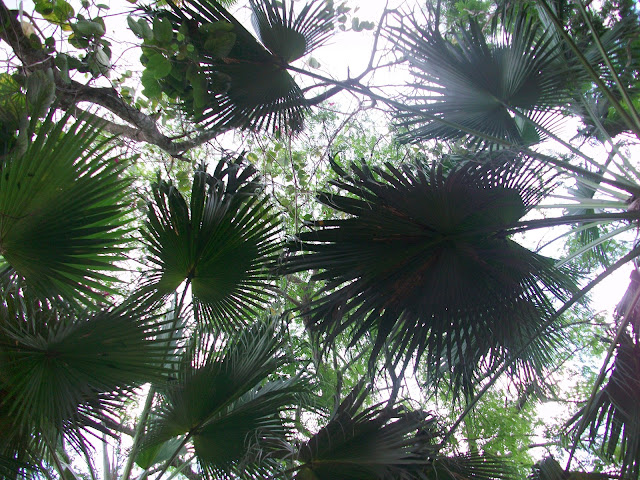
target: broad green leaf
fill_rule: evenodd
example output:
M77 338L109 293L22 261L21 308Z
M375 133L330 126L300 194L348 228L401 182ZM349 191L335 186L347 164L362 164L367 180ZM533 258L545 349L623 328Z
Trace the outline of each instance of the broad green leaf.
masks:
M127 19L127 23L130 29L134 34L135 35L140 38L144 38L144 33L143 29L140 24L135 18L128 14Z
M170 20L164 17L155 17L153 20L153 31L154 39L161 45L167 45L172 41L173 37L173 27Z
M20 84L10 75L3 72L0 76L0 121L7 130L12 131L18 130L21 118L25 115L26 111L25 95L22 91Z
M145 447L140 450L136 457L135 462L138 466L146 470L156 464L160 464L169 460L178 448L183 440L174 438L162 443L150 445Z
M156 79L160 79L166 77L171 72L172 66L171 61L162 55L160 54L155 54L149 58L145 66L147 71Z
M228 56L236 42L236 35L232 32L223 32L219 33L209 34L204 44L204 47L207 52L217 58L224 58Z
M94 36L99 37L103 36L105 32L105 28L100 22L88 20L79 20L71 27L82 35L88 37Z

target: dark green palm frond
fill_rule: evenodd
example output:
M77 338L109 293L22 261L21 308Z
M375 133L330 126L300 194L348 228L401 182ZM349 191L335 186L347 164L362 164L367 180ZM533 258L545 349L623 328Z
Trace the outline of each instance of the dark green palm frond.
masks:
M510 110L517 110L527 118L544 123L554 116L554 109L567 101L567 71L558 67L561 51L551 40L551 36L543 34L531 16L522 10L507 21L508 33L494 45L488 44L475 20L455 37L455 41L443 38L436 27L423 28L412 19L412 28L391 28L392 39L410 60L417 82L413 85L415 92L408 102L413 110L397 113L397 125L408 130L399 138L409 143L431 138L450 139L464 138L469 134L463 129L470 129L480 133L470 138L483 143L482 134L496 137L519 145L540 140L542 136L531 123L511 114ZM445 125L439 119L456 125Z
M122 176L127 163L114 157L99 139L100 132L98 126L79 120L69 125L68 116L56 123L49 114L23 154L11 153L2 158L0 166L0 253L19 275L25 278L27 285L44 297L83 301L104 300L104 292L112 291L104 284L117 279L100 272L116 270L115 261L122 260L126 242L127 209L126 205L130 180Z
M41 457L42 453L31 435L16 431L13 418L4 402L7 394L0 382L0 432L2 432L0 440L0 478L8 480L15 480L37 478L36 473L39 469L34 465Z
M426 355L426 365L434 379L440 377L439 368L442 363L460 366L460 376L453 386L473 385L473 371L515 354L531 339L538 336L538 330L554 314L553 299L566 300L576 288L567 268L555 268L553 260L529 251L509 238L506 229L515 225L544 195L551 183L538 164L512 154L503 153L484 163L468 162L454 167L446 174L440 166L405 165L399 169L390 165L385 169L354 165L350 175L334 164L339 179L331 183L346 193L322 193L319 200L339 212L343 218L318 221L311 231L301 233L289 249L304 252L284 259L284 272L319 270L312 278L326 282L323 292L312 303L310 327L332 337L349 330L354 342L372 331L375 339L374 360L384 343L395 358ZM547 335L522 354L528 366L537 370L550 353L534 346L554 344L552 330L546 328Z
M263 306L271 285L266 267L281 246L278 237L279 229L275 214L266 197L260 195L261 185L255 178L255 169L250 166L242 166L240 158L234 162L222 160L212 176L206 172L206 167L202 166L195 172L190 203L182 195L177 188L161 180L154 187L154 201L150 206L145 237L148 242L152 262L157 266L150 279L152 286L161 294L170 294L186 280L190 282L197 312L210 319L215 327L224 329L234 327Z
M37 469L33 466L32 462L42 457L42 451L34 440L30 432L26 432L22 429L17 429L15 423L10 407L6 402L8 393L5 389L0 377L0 432L3 432L0 436L0 478L7 479L14 479L29 478Z
M166 329L163 322L146 313L144 309L128 306L107 311L79 314L53 306L47 302L31 301L27 297L6 299L0 320L0 360L2 367L0 374L0 389L3 393L2 410L6 412L16 436L37 436L44 431L54 435L63 432L72 440L82 441L80 430L85 427L98 428L104 420L117 415L128 393L147 382L163 380L168 371L165 366L170 348L169 344L158 339L158 334Z
M183 73L179 77L188 79L188 85L178 85L176 92L183 90L191 92L191 100L182 105L199 123L208 128L225 130L234 128L249 129L280 129L297 133L302 129L304 117L309 108L300 88L288 72L283 59L267 50L225 9L213 0L186 0L181 7L168 14L175 30L186 36L196 51L189 57L197 57L197 62L190 59L179 60L172 58L172 68ZM303 22L294 26L304 29L298 33L309 34L308 24ZM172 82L172 76L168 75L161 83ZM317 38L311 35L311 41ZM167 84L166 88L174 88Z
M338 478L342 480L399 479L422 478L415 475L416 471L426 466L430 457L438 450L435 444L435 419L423 412L406 410L402 408L385 408L377 406L365 409L360 409L369 391L357 388L344 400L327 424L310 439L299 446L296 455L296 460L301 462L296 480L332 480Z
M201 348L185 361L176 381L161 389L162 401L156 413L156 421L149 431L147 444L155 444L183 435L192 440L196 455L203 469L213 477L223 478L235 471L270 471L274 466L270 453L281 449L290 430L283 413L304 401L308 389L307 382L299 377L268 380L288 359L281 349L282 341L271 323L259 322L242 331L222 349L213 348L204 353Z
M293 424L284 417L283 413L300 405L301 399L308 396L306 383L297 378L271 381L253 389L228 406L224 414L206 423L193 439L194 447L200 463L204 470L213 478L236 478L231 474L260 478L264 478L266 472L275 472L280 466L279 460L282 456L283 449L293 435Z
M619 345L611 374L608 382L596 396L589 409L583 408L568 423L573 424L576 436L581 436L589 426L587 437L593 445L598 443L602 452L610 458L616 457L620 461L622 474L636 479L640 472L640 404L638 400L640 396L640 345L636 344L629 336L623 336Z
M503 459L486 455L467 453L469 454L461 454L450 457L437 457L433 459L425 470L425 478L432 480L507 480L517 478L514 468Z
M0 447L0 477L6 480L14 480L38 478L36 474L38 470L36 467L27 463L16 460L13 454L6 455L2 451L2 447Z
M623 132L631 133L633 128L623 116L609 96L610 94L618 103L624 103L621 93L610 68L606 65L599 47L594 41L589 28L585 25L583 31L574 35L573 40L587 62L602 81L609 92L605 93L602 88L593 88L587 92L578 90L570 103L572 112L580 117L585 126L578 133L589 139L596 139L604 143L609 135L612 138ZM609 25L594 25L600 44L617 75L617 79L635 104L640 94L636 80L640 67L640 47L637 42L638 30L638 15L632 10L626 15L622 15ZM555 28L545 11L540 9L541 20L551 29ZM568 62L578 63L575 56L568 46L564 45Z
M546 457L532 467L532 473L527 478L530 480L568 480L569 475L553 457Z
M558 462L552 457L547 457L536 463L532 468L532 473L526 478L529 480L606 480L612 478L611 474L603 472L593 472L567 471L562 468Z
M250 4L253 12L252 21L261 41L273 54L279 56L286 64L294 61L309 53L327 40L333 31L334 21L338 15L331 2L324 0L313 0L305 5L297 15L293 9L295 2L291 2L288 12L285 3L276 0L251 0Z

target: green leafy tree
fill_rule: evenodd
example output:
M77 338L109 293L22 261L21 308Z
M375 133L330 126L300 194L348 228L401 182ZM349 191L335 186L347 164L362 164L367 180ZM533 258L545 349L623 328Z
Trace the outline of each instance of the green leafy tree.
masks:
M352 17L353 32L374 29L374 50L364 71L341 82L315 71L308 55L349 23L350 7L319 0L307 3L249 0L254 36L227 6L212 0L187 0L142 7L120 18L130 31L140 58L139 93L131 86L132 72L119 72L104 13L110 7L85 1L78 10L64 0L38 0L32 13L0 7L0 39L11 56L0 79L0 470L1 478L94 479L248 478L388 480L438 478L480 480L515 478L526 470L525 415L532 415L534 394L553 390L547 377L584 344L565 315L603 278L640 255L640 247L625 238L639 220L640 176L629 148L640 136L637 106L638 34L636 13L627 2L607 3L601 7L542 0L494 5L477 1L431 6L424 17L387 9L377 25ZM636 271L613 319L614 332L595 342L607 354L570 424L563 426L569 461L565 469L550 458L537 463L531 477L561 479L602 474L571 470L576 449L600 455L617 478L638 478L640 466L638 393L639 276ZM307 145L296 143L313 108L344 90L389 112L397 140L382 141L369 131L325 131L338 117L323 111L310 124ZM525 236L542 229L581 242L559 261L530 247ZM380 65L408 64L413 88L399 93L371 83ZM230 132L252 135L249 153L224 152L202 159L208 142ZM184 164L150 175L144 156L133 158L124 139L149 145L146 150ZM606 159L583 152L580 136L608 148ZM576 117L582 122L578 136L569 139L557 126ZM517 392L500 418L505 384ZM599 271L579 260L595 248ZM432 399L446 399L450 407L431 413ZM356 122L356 111L342 125Z

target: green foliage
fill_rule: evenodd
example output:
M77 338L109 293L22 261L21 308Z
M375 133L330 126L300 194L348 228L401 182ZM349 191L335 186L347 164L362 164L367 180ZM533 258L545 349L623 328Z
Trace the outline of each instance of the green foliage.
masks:
M458 31L453 39L445 39L437 28L413 25L413 29L399 29L394 31L395 41L409 58L417 81L418 93L408 101L419 110L398 113L398 125L408 130L399 137L402 141L413 142L434 138L455 139L469 136L474 141L483 143L493 138L507 141L516 145L528 145L538 143L544 134L536 124L550 122L549 114L555 108L567 102L569 95L569 79L574 80L580 73L571 62L562 61L562 54L549 34L541 34L542 26L529 15L525 8L506 18L506 32L498 45L488 45L477 21L470 20L469 29ZM515 110L524 116L514 115ZM494 30L492 35L500 35Z
M317 270L312 279L326 281L326 285L311 305L311 325L314 330L328 334L330 342L339 333L349 330L355 342L369 332L375 337L372 361L384 347L396 359L426 356L425 362L434 381L439 378L441 369L452 372L453 392L471 392L480 374L479 365L492 365L512 355L517 356L525 371L540 372L557 340L549 322L553 315L552 298L565 299L575 289L568 271L555 268L551 260L530 252L508 238L508 231L544 196L545 188L532 172L534 168L529 161L499 154L486 163L468 162L446 173L443 168L420 165L404 165L399 169L387 164L386 169L352 165L350 174L333 164L341 179L330 182L344 193L323 193L319 199L331 208L349 216L316 221L314 230L300 233L289 249L309 253L288 257L282 271L289 273L305 270ZM544 340L538 336L540 329L545 330Z
M574 416L570 422L574 427L579 437L589 426L588 438L592 444L598 442L603 453L610 458L616 457L621 465L621 471L637 478L640 468L640 406L637 401L640 389L640 348L629 336L623 336L617 348L617 353L611 374L607 384L600 390L593 400Z
M93 1L35 0L35 15L0 8L2 40L15 49L0 83L0 476L4 478L139 480L176 478L263 478L397 480L505 480L523 476L532 462L528 446L539 433L536 400L590 399L574 417L573 441L589 440L580 452L595 469L616 468L621 477L638 478L638 341L637 272L614 318L620 325L614 342L604 320L573 304L591 285L578 292L573 265L588 277L604 269L604 276L640 250L620 235L635 230L639 174L630 148L639 133L637 14L630 0L583 3L535 0L497 5L479 0L452 0L429 5L425 23L404 11L387 11L380 22L370 68L344 81L293 64L321 67L310 55L336 30L373 31L374 25L355 16L357 9L330 1L248 0L257 36L251 35L225 5L211 0L166 1L131 12L126 21L139 46L142 74L111 65L122 49L112 44L110 19L125 15ZM531 229L561 226L569 257L558 263L527 248ZM388 89L370 75L382 66L406 63L414 74L414 91ZM545 459L535 467L533 477L550 480L596 478ZM354 95L363 111L343 113L331 103L308 119L312 106L343 89ZM608 343L618 348L607 382L591 399L600 360ZM367 104L394 109L400 146ZM581 138L557 133L557 120L579 117ZM109 109L109 123L88 120L105 114L100 108L71 121L87 100ZM556 425L544 440L559 454L568 429ZM246 158L224 151L228 130L246 130L233 140L233 148L247 148ZM607 159L578 143L583 139L605 144ZM97 434L105 445L100 469L95 466ZM132 156L130 139L154 142ZM280 254L284 232L291 233L289 256ZM209 170L204 159L225 158ZM184 150L219 135L215 143ZM123 133L119 138L106 138L104 130ZM567 188L549 196L557 182ZM160 149L176 156L160 159Z
M435 451L435 419L423 412L384 408L377 406L360 410L368 392L359 385L345 398L327 424L306 442L299 446L296 457L301 463L295 478L299 480L329 480L335 478L354 480L374 478L413 478L412 473L419 470L425 464L425 459Z
M156 419L148 434L147 444L158 444L187 433L182 445L191 440L202 468L215 478L241 472L258 473L268 471L277 464L264 460L270 450L280 448L288 433L288 428L280 413L303 401L307 390L306 382L299 377L265 380L289 360L282 350L283 345L273 322L259 322L242 330L221 349L203 348L212 346L209 339L196 337L192 345L192 354L185 357L176 381L161 389L162 401L154 415Z
M82 445L85 428L98 428L106 432L112 431L101 422L106 418L117 414L125 397L135 388L153 379L161 379L166 372L164 365L169 346L156 335L164 326L163 322L145 313L145 304L135 307L131 304L105 311L76 313L69 309L34 300L29 296L21 297L17 292L4 298L0 321L0 359L3 369L0 379L0 390L2 397L2 417L0 422L5 424L3 440L16 449L38 450L62 432L72 441ZM25 441L33 431L41 432L41 436L30 442Z
M220 161L213 175L208 174L204 165L196 170L189 204L174 186L159 179L154 186L154 202L150 205L145 235L150 251L149 259L157 268L149 278L149 288L163 295L173 293L185 280L192 289L199 318L212 324L216 328L227 330L235 328L257 313L264 303L269 289L270 277L266 269L279 248L276 214L271 209L266 198L259 195L261 185L253 178L255 171L252 167L241 167L241 157L236 161Z
M69 125L68 118L53 122L53 111L39 127L37 135L23 152L11 152L2 159L0 183L0 246L3 257L17 273L36 291L43 296L87 303L91 300L101 300L104 293L112 290L103 283L117 280L100 272L118 270L113 262L123 259L127 241L125 236L128 220L126 215L129 180L122 174L127 164L111 154L95 125L79 120Z

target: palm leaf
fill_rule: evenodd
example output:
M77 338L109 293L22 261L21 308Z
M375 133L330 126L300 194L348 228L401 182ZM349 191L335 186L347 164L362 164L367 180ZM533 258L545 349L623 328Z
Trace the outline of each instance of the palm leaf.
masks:
M325 288L312 304L310 328L333 337L349 329L353 344L369 332L374 332L375 342L372 362L385 343L396 358L426 355L426 366L433 379L441 378L440 365L456 365L452 381L454 387L474 385L474 373L518 352L531 338L539 338L532 347L522 353L525 370L539 371L548 358L557 339L553 327L546 329L547 335L538 336L538 329L553 315L552 298L564 300L575 288L567 269L555 268L553 260L531 252L508 238L507 227L513 227L546 192L544 170L523 158L502 152L487 163L468 162L453 168L447 173L438 166L404 165L400 170L388 164L386 169L352 166L353 176L333 165L340 179L330 182L346 193L322 193L318 199L347 218L317 221L313 230L301 233L289 249L307 252L284 259L283 271L320 270L311 278L327 282Z
M542 139L542 132L533 127L533 122L544 125L554 119L553 110L568 99L568 80L570 76L565 62L560 61L562 52L552 40L551 35L541 33L540 27L524 8L520 11L506 20L507 31L496 45L488 45L475 19L451 40L444 39L436 27L423 28L412 18L412 28L398 27L392 29L393 40L410 61L417 81L414 85L415 93L409 97L410 111L397 113L397 124L407 131L399 136L402 141L413 142L434 138L455 139L467 137L469 130L476 131L471 137L474 141L484 142L483 134L518 144L534 143ZM512 110L520 112L525 118L512 116ZM440 120L451 123L446 126Z
M606 480L611 478L611 474L603 472L591 472L569 471L564 470L556 460L552 457L547 457L536 463L532 468L532 472L527 478L531 480Z
M285 63L289 63L302 57L321 45L330 37L334 27L333 23L338 15L331 2L324 0L314 0L304 6L297 16L293 10L294 2L290 4L288 11L284 3L276 0L251 0L250 4L253 12L252 21L262 43L275 55L281 58Z
M584 407L567 423L574 424L575 435L581 436L589 426L587 437L592 444L599 443L601 451L610 458L617 457L621 465L621 474L636 479L640 471L640 405L637 400L640 396L640 345L636 344L629 336L623 336L619 345L611 374L608 382L596 396L588 409Z
M0 475L5 480L37 478L36 477L37 468L32 465L16 460L14 453L6 456L2 453L0 453ZM0 452L2 451L0 446Z
M461 454L449 457L437 457L433 459L425 470L425 478L429 479L448 480L493 480L495 479L506 480L517 478L514 468L503 459L486 455L467 453L469 454Z
M162 389L162 401L155 413L156 419L147 436L147 444L155 444L183 435L192 441L198 461L207 473L216 478L225 478L235 472L265 472L275 468L268 452L281 449L290 430L282 413L303 401L307 387L306 382L298 377L268 380L288 359L281 350L282 342L271 323L258 322L251 327L244 329L222 349L198 347L191 356L186 358L176 381Z
M67 117L56 123L49 114L24 153L10 153L1 159L0 194L0 252L13 269L26 280L27 284L42 296L85 302L104 299L104 292L112 291L104 283L117 280L100 272L117 269L113 262L123 259L125 249L127 217L125 208L130 180L122 176L126 163L112 156L99 139L100 130L95 125L79 120L69 125Z
M251 166L243 167L239 159L235 162L220 161L213 175L206 173L206 167L202 166L195 172L190 202L186 201L177 188L161 180L153 187L154 201L150 206L145 237L148 241L151 262L157 266L150 278L151 286L161 294L170 294L186 280L190 281L198 316L210 319L217 328L231 328L264 306L270 286L266 267L279 248L278 227L275 214L265 198L256 193L262 186L254 179L255 171Z
M158 339L158 334L166 329L162 322L147 313L147 305L126 304L119 308L95 313L76 314L73 310L31 299L27 296L5 298L5 306L0 313L0 361L3 367L0 375L1 409L7 414L1 416L10 422L15 436L22 437L46 433L49 440L62 431L72 440L82 441L81 429L86 427L99 428L102 422L117 415L127 394L145 382L162 380L167 372L165 365L171 345Z
M270 129L296 132L302 129L304 117L309 108L301 90L286 69L286 64L280 54L292 55L285 46L276 47L273 39L270 46L281 51L275 56L262 46L230 13L214 0L186 0L182 5L167 14L176 30L187 36L195 49L197 61L172 59L173 69L183 72L178 78L188 78L191 89L186 85L171 85L174 81L171 75L160 81L168 91L185 92L181 95L187 100L181 106L205 127L215 129ZM272 38L292 37L298 34L310 42L303 51L318 44L323 37L315 32L328 22L320 11L309 12L305 7L299 20L279 18L289 23L280 26L276 14L268 16L269 27L263 26L263 35L272 32ZM313 27L308 23L316 20L322 23Z
M292 409L299 405L306 386L298 379L288 379L269 382L248 392L230 405L224 415L207 423L193 439L196 453L203 469L215 478L227 478L229 474L242 475L257 478L264 478L266 472L276 472L280 467L279 458L293 431L293 424L282 417L282 413Z
M0 439L0 478L10 480L25 479L35 477L38 470L34 463L40 459L42 454L32 436L16 430L14 420L5 403L7 393L0 382L0 431L2 435Z
M422 412L413 412L400 408L383 408L376 406L361 410L362 405L369 392L357 386L343 401L325 427L319 430L311 439L299 445L295 459L302 463L295 478L299 480L332 480L338 478L342 480L398 479L421 478L415 473L427 465L430 456L437 451L434 440L435 434L435 419Z

